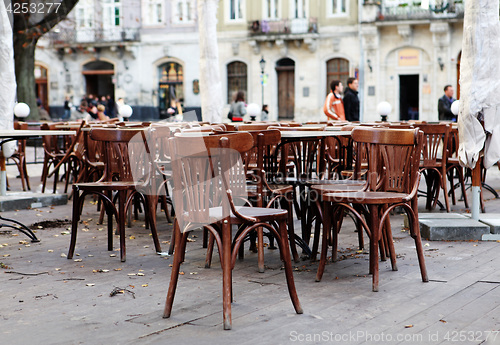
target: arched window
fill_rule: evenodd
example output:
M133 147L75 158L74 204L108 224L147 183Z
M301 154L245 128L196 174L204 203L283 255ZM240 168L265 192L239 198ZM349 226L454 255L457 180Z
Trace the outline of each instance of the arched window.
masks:
M167 62L159 67L159 104L160 118L165 118L169 117L168 110L171 107L176 107L176 101L180 101L184 98L183 89L183 69L181 65L175 62Z
M228 104L233 101L233 94L239 91L243 91L247 94L247 66L244 62L235 61L227 65L227 74L228 96Z
M38 101L39 99L42 103L42 105L47 111L49 110L48 97L48 72L46 68L36 63L35 64L34 74L35 76L35 90Z
M341 58L335 58L327 61L327 83L326 87L327 95L330 91L330 83L334 80L340 80L343 84L345 88L346 82L349 75L349 64L348 60Z

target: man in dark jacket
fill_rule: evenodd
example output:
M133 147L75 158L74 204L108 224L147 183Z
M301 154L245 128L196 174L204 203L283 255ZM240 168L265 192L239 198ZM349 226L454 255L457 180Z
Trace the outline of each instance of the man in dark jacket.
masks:
M359 115L360 110L359 105L360 102L358 96L359 81L356 79L351 77L347 79L347 88L345 89L343 101L344 103L345 116L347 121L359 121Z
M445 94L440 98L438 102L438 106L439 120L444 121L452 121L456 122L457 118L451 111L451 104L456 100L453 98L454 90L451 85L445 85L444 90Z

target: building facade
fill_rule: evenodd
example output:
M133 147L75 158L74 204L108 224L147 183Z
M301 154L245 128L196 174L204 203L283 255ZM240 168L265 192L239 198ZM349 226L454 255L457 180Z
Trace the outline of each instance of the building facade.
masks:
M386 0L381 2L365 1L362 7L359 32L365 57L364 61L365 73L362 85L364 97L364 121L380 120L376 110L377 104L382 101L388 101L392 106L392 112L389 116L389 120L394 121L416 119L428 121L438 121L437 103L439 98L444 94L444 85L452 85L455 89L455 97L459 99L459 76L463 29L464 1L450 1L431 0L422 9L422 1Z
M62 22L40 42L36 54L36 67L40 66L47 76L46 80L47 98L53 114L59 112L66 96L72 97L73 103L77 104L83 96L90 94L101 97L109 95L116 98L124 98L127 103L134 107L134 117L151 119L166 118L168 109L177 101L183 101L186 106L199 109L201 103L197 83L199 73L198 60L198 35L195 0L81 0L66 20Z
M380 118L376 111L377 104L387 100L393 107L389 120L419 119L437 121L437 99L442 96L444 85L451 84L459 92L459 70L464 8L461 0L428 0L429 8L422 8L428 1L389 0L220 0L217 25L220 66L226 114L235 91L244 91L247 103L268 104L271 120L319 121L327 119L321 110L332 80L339 79L345 84L348 76L360 79L361 117L362 121L374 121ZM54 114L60 112L65 96L71 96L75 105L86 94L121 98L134 107L134 118L165 119L169 107L181 100L187 109L199 109L201 102L199 91L199 62L198 29L195 0L80 0L68 18L40 40L36 55L35 77L38 95Z
M220 61L226 102L230 103L233 93L240 90L246 92L246 102L269 105L270 120L317 121L327 119L322 111L323 104L329 89L329 83L335 79L340 79L344 84L349 76L359 75L360 47L358 36L358 6L356 0L221 0L219 7L218 33Z

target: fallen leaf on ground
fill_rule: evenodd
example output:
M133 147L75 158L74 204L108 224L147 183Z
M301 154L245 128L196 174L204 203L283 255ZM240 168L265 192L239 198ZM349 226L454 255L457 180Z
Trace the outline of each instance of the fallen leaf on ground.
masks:
M142 284L142 287L148 287L148 284Z

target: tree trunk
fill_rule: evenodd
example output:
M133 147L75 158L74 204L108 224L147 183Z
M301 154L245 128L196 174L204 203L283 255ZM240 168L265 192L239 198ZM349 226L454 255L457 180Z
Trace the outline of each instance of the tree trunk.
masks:
M34 71L35 63L35 51L37 40L29 39L24 35L19 33L14 36L14 48L15 70L17 85L17 101L27 103L31 110L27 121L39 121L39 114L36 100L35 83Z
M15 89L16 83L15 79L12 42L12 31L9 20L5 7L4 2L0 2L0 7L0 129L13 129L13 112L15 97Z
M198 0L199 33L200 65L200 89L203 121L216 122L221 122L222 118L223 102L222 86L221 81L219 65L219 58L217 40L217 11L219 0Z

